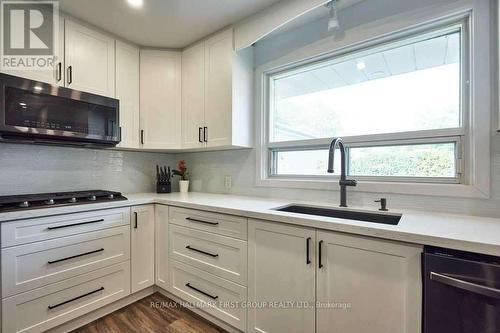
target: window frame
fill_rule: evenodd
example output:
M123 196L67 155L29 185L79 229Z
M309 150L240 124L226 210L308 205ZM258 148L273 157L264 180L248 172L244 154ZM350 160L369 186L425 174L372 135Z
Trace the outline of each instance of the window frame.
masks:
M460 174L459 180L450 182L439 180L435 182L426 177L425 182L413 182L416 177L390 177L390 181L381 177L355 177L361 182L351 191L376 192L483 198L488 198L490 194L489 154L489 133L476 132L479 126L489 123L489 114L478 113L476 109L489 107L489 101L478 101L477 96L490 95L490 90L483 94L473 83L481 77L474 71L477 67L484 71L488 64L475 61L474 52L475 39L479 31L487 29L473 24L473 8L464 8L451 11L449 7L445 12L439 11L423 13L402 20L396 24L383 24L372 37L361 31L355 31L341 42L325 39L291 53L268 63L258 66L255 73L256 79L257 136L258 140L256 164L256 186L327 190L339 188L335 176L296 176L284 175L272 176L270 166L270 149L283 149L291 143L303 146L301 141L283 142L269 142L270 114L269 109L270 97L269 93L270 75L322 60L356 53L365 49L373 52L374 49L399 40L405 40L408 44L410 39L423 40L422 36L434 33L440 35L459 26L461 30L461 128L370 135L370 140L377 142L387 140L404 140L409 138L404 135L412 134L412 139L440 139L444 137L453 138L458 143L457 156L457 170ZM342 137L348 146L356 145L361 141L366 141L367 136ZM331 138L309 140L305 146L325 146ZM478 37L478 44L484 47L486 42Z

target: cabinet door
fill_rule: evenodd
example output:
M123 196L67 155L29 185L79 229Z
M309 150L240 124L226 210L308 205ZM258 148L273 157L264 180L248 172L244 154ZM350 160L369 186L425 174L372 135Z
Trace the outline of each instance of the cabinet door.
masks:
M421 247L331 232L317 232L318 246L317 297L318 304L331 306L319 306L317 310L317 333L333 332L408 333L420 333L421 309L421 292L420 263ZM321 257L319 254L321 246Z
M233 34L232 29L223 32L209 39L205 43L205 121L207 129L208 147L215 147L231 145L232 141L232 67L234 53L233 42Z
M139 49L135 47L116 40L116 97L120 102L120 112L121 142L118 147L127 148L139 148Z
M314 255L315 233L314 229L295 227L255 220L250 220L248 227L249 238L248 243L248 298L248 302L265 302L262 307L252 307L248 309L248 332L294 333L315 332L315 262ZM285 306L277 305L272 302L284 302ZM293 305L287 302L298 302Z
M45 70L3 70L0 72L7 74L25 78L50 84L64 86L64 19L59 17L59 26L58 49L56 49L53 66L52 68Z
M204 84L205 72L205 66L204 62L205 56L205 44L201 43L187 49L182 52L182 148L199 148L204 146L203 137L203 129L205 125L205 89Z
M162 205L155 205L155 235L156 257L156 285L167 290L169 287L169 273L168 269L169 257L168 231L169 223L169 207Z
M114 97L115 93L115 40L105 35L73 22L65 20L65 50L66 86L70 88L100 95Z
M154 205L146 205L142 206L132 207L131 244L131 291L136 292L147 287L154 285L154 259L155 255L154 236Z
M177 149L181 147L181 53L176 51L164 51L142 50L140 54L140 98L141 124L143 148L148 149Z

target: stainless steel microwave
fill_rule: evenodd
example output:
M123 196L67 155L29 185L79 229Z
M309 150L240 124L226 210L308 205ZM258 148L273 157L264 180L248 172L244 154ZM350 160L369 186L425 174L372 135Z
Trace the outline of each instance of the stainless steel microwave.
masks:
M0 74L0 137L2 141L89 146L114 146L120 142L119 113L119 101L115 99L39 82L5 74Z

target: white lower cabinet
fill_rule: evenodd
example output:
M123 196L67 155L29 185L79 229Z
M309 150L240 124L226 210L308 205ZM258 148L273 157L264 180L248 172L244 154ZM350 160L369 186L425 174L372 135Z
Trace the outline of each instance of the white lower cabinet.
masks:
M130 259L130 230L128 226L121 226L67 237L2 249L2 297L10 296L91 271Z
M317 231L318 247L318 261L317 280L317 333L338 332L354 333L359 332L384 333L421 333L421 287L420 260L422 248L418 246L332 232ZM321 258L319 255L321 245Z
M421 311L421 296L420 259L422 247L377 239L291 226L263 221L249 220L248 286L249 302L257 302L262 308L251 307L248 311L248 332L335 332L356 333L360 332L383 333L420 333Z
M187 228L175 225L171 225L169 242L170 246L170 258L177 260L206 271L210 273L246 286L247 274L247 242L240 240L215 234Z
M3 333L46 331L155 284L213 317L243 332L268 333L328 333L332 332L355 333L421 333L421 246L279 223L248 219L244 217L168 206L158 204L113 209L8 222L1 225L2 297L1 305Z
M155 205L155 261L156 285L166 290L170 289L169 288L169 245L168 241L169 235L169 212L170 208L168 206L160 205Z
M278 223L250 220L248 226L248 298L249 304L259 304L248 309L248 332L289 333L294 333L315 332L315 266L314 251L315 229L290 226Z
M155 280L154 273L155 253L155 224L154 205L145 205L130 208L132 213L131 222L131 289L132 293L153 285Z
M170 280L171 286L170 291L177 296L199 308L201 308L209 314L239 329L244 331L246 326L246 310L242 305L246 300L247 292L246 288L240 285L221 278L185 264L172 260L170 266Z
M130 263L128 261L110 266L81 275L7 298L2 299L2 333L27 332L42 332L118 300L130 294Z

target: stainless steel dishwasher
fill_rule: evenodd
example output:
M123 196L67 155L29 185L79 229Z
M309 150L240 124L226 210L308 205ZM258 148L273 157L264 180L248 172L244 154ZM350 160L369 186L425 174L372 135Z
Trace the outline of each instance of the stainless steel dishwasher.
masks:
M423 333L500 333L500 257L465 252L433 247L426 247L423 257L424 300L423 319Z

